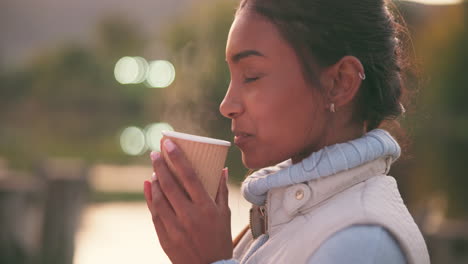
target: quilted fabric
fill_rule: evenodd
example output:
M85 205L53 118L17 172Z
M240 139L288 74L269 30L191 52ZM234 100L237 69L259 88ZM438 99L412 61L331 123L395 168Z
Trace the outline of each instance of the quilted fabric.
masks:
M354 168L368 162L384 156L389 158L393 163L400 156L401 150L398 144L387 131L380 129L375 129L365 134L363 137L343 143L328 146L312 154L297 164L292 165L290 160L286 161L275 166L259 170L248 177L244 181L241 188L242 193L245 199L254 204L259 205L263 205L265 201L267 193L270 189L294 184L308 181L331 175Z

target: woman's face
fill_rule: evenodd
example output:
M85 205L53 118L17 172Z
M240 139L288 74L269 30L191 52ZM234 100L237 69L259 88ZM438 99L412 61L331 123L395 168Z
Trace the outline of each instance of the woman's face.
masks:
M242 10L237 16L231 27L228 38L226 50L226 58L231 74L231 81L225 97L220 106L221 113L232 120L232 130L234 134L234 142L240 148L244 165L249 168L260 168L276 164L280 162L299 155L322 144L325 119L325 107L318 89L305 80L300 62L292 47L284 40L274 25L263 17L252 12Z

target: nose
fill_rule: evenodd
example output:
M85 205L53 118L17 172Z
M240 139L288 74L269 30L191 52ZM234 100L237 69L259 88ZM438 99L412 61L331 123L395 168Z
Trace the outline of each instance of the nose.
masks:
M221 114L226 117L232 119L233 119L241 115L244 110L244 108L240 94L236 91L232 85L230 83L230 85L223 100L220 105L219 109Z

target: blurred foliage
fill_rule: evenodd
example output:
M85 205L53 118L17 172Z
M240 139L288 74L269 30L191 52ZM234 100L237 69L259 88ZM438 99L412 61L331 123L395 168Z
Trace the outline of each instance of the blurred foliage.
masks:
M0 155L8 158L12 167L29 168L36 162L48 156L79 156L91 161L107 160L122 161L129 159L120 152L118 141L118 132L125 124L139 122L145 107L141 103L148 90L118 85L112 75L114 65L121 54L139 54L143 48L138 43L143 43L143 38L139 35L136 25L117 21L113 18L104 21L99 28L96 47L88 47L69 44L43 52L22 69L16 71L2 72L0 78L3 87L0 91L0 117L2 125L0 132Z
M225 43L233 15L235 0L201 4L195 3L188 13L176 18L155 38L144 36L137 25L125 20L125 16L115 15L106 18L97 26L93 45L87 46L69 43L43 51L23 68L0 72L0 81L3 87L0 91L0 120L3 125L0 129L0 156L8 159L11 167L16 168L30 169L43 159L52 156L81 157L90 162L111 162L115 163L148 162L147 156L133 157L125 155L120 149L119 142L120 133L125 127L135 125L142 128L153 122L169 122L176 130L221 138L230 138L230 122L219 115L218 108L228 84L229 73L224 60ZM167 59L176 66L176 80L168 89L149 89L144 84L132 85L120 85L114 80L113 71L116 61L123 56L142 56L148 59ZM244 175L246 170L241 165L239 151L232 147L227 164L231 168L231 175Z
M93 191L88 198L89 201L93 203L102 203L113 202L118 201L116 202L123 201L128 202L135 201L139 201L139 202L145 199L143 193L141 192L105 192Z
M111 16L99 25L93 47L70 44L44 52L25 67L16 71L3 71L0 75L0 121L0 156L6 157L14 167L29 168L36 160L49 156L80 156L91 162L106 162L119 163L148 162L146 155L139 157L126 156L120 149L118 138L121 130L130 125L144 126L150 123L163 121L172 124L176 130L227 139L231 137L230 122L219 114L218 108L229 82L229 72L224 60L226 39L233 17L236 1L212 1L205 3L196 2L188 12L176 18L155 38L148 38L138 31L138 26L122 19L123 16ZM468 184L466 159L468 148L468 104L465 104L468 61L467 3L451 6L427 6L411 3L397 2L401 14L407 22L412 36L411 50L415 50L421 73L420 83L410 82L411 99L408 114L400 121L413 145L403 154L410 158L397 162L391 172L398 178L402 192L411 207L422 206L436 194L444 194L448 200L450 215L455 217L468 216L468 194L464 189ZM168 59L176 67L176 80L168 89L148 89L143 85L120 85L114 80L113 69L115 62L122 56L147 56L149 49L152 55L146 59ZM247 172L241 164L239 151L233 146L227 162L231 175L239 181Z
M418 52L422 62L423 80L418 97L417 109L411 118L409 124L414 130L414 144L415 160L409 176L413 178L410 188L414 190L422 189L416 199L424 201L433 194L441 193L446 197L449 215L453 217L468 216L468 194L465 189L468 184L467 172L468 132L468 105L465 100L468 96L466 86L468 79L466 72L468 65L468 1L463 4L437 8L427 8L426 19L419 28L414 30L415 41L415 48Z

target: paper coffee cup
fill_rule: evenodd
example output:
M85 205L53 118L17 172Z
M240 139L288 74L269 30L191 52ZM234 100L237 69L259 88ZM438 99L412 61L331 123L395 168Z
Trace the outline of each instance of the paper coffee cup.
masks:
M230 147L231 143L227 141L193 135L172 131L162 131L163 139L168 138L172 140L183 152L190 163L191 163L192 167L210 196L214 200L216 196L220 179L226 160L228 149ZM169 168L174 172L175 171L171 162L168 161Z

